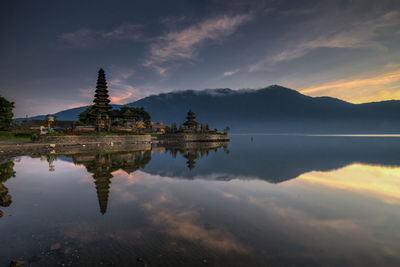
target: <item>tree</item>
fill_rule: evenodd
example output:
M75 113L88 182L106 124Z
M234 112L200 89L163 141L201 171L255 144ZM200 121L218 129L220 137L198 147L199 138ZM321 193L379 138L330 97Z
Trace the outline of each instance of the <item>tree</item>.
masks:
M78 124L83 125L87 125L94 124L95 122L95 120L91 118L90 118L89 114L94 110L93 106L88 106L84 111L79 114L78 118Z
M229 125L228 127L227 125L224 130L224 133L227 134L227 133L230 129Z
M142 107L137 108L133 107L121 107L118 113L118 114L122 119L124 116L124 114L129 114L130 117L135 118L136 121L141 121L145 122L147 121L151 121L151 117L147 111Z
M177 125L174 121L174 123L172 123L171 127L171 131L172 133L176 133L178 129L177 130Z
M11 102L6 99L5 98L0 96L0 130L3 130L9 127L12 121L13 116L13 112L12 111L14 107L14 102Z
M201 123L200 129L201 133L205 133L206 131L206 127L204 123Z
M144 123L145 123L145 127L147 128L151 128L151 121L149 120L145 120Z

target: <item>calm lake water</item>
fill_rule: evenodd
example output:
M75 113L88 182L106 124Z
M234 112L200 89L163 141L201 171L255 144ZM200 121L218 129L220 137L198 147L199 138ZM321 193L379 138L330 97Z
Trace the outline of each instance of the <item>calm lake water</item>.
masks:
M229 144L208 144L201 147L157 147L147 151L91 154L24 156L2 164L0 181L3 185L0 225L0 266L9 266L10 260L19 259L29 262L33 266L400 266L400 137L320 136L289 136L235 135Z

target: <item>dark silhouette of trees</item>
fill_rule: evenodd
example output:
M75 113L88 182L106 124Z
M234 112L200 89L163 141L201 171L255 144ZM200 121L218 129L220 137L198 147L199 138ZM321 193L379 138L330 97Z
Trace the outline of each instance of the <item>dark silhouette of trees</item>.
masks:
M151 117L149 113L142 107L134 108L136 107L121 107L119 111L117 116L121 118L127 117L126 116L126 114L128 114L137 121L149 122L151 121Z
M11 102L6 99L5 98L0 96L0 130L2 130L7 129L10 125L12 121L13 116L13 112L12 111L14 107L14 102Z
M80 113L78 117L79 119L77 124L80 125L87 125L94 124L95 122L95 120L88 115L94 111L93 106L88 106L84 111Z

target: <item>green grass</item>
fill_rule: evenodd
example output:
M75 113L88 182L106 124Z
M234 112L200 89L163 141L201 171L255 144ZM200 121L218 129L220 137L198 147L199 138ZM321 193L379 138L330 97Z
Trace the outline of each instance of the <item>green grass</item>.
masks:
M26 141L30 141L32 136L32 135L36 134L32 132L20 132L4 131L0 131L0 141L5 142L11 142Z

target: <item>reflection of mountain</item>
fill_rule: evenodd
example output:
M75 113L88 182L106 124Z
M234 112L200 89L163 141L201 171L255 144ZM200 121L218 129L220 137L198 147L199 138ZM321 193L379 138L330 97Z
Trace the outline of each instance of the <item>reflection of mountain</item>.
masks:
M225 152L230 153L227 149L229 142L205 142L201 143L193 142L188 143L176 144L170 144L164 145L165 151L170 153L174 159L179 154L186 159L187 168L191 171L195 167L196 159L206 157L208 156L211 150L217 152L222 147Z
M121 169L128 173L128 174L133 172L140 168L143 168L151 159L151 151L139 151L137 152L111 153L99 154L82 154L72 155L73 162L78 165L82 164L85 166L88 172L92 173L95 181L96 188L99 204L101 214L106 214L109 193L112 175L111 173L117 170Z
M211 153L208 157L202 158L202 164L199 164L190 172L181 167L182 163L179 158L175 160L166 160L167 155L154 156L151 163L145 168L145 172L165 176L191 179L199 177L207 179L229 180L233 178L243 179L256 178L276 183L295 178L303 173L315 170L326 171L342 167L355 162L371 164L400 166L400 138L347 137L288 136L253 136L254 142L251 141L251 135L233 136L229 145L230 149L229 155Z

